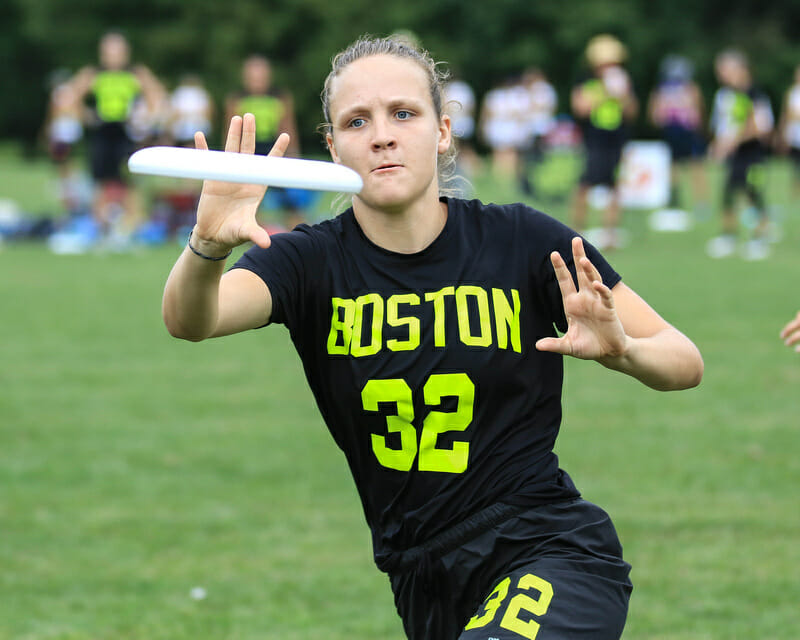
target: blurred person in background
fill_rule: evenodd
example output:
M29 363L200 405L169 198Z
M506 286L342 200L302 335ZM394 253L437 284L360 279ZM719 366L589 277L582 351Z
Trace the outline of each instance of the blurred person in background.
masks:
M623 148L629 137L629 127L638 114L639 105L628 73L623 65L627 58L627 48L615 37L608 34L601 34L592 38L587 45L585 55L590 68L590 76L573 88L571 95L571 106L574 117L582 129L585 158L585 165L574 196L572 222L575 229L579 231L585 230L588 210L588 196L591 188L601 186L607 188L610 194L605 208L603 220L604 232L598 243L601 248L613 249L619 246L617 231L621 216L617 183L617 175Z
M775 124L769 97L755 86L747 57L740 50L726 49L715 57L715 73L720 86L715 93L711 117L712 140L709 149L711 157L726 164L727 174L723 191L721 217L721 234L711 239L707 245L707 254L715 259L733 255L738 250L740 222L736 207L736 198L741 193L746 195L751 206L741 217L753 229L741 249L743 257L750 260L765 259L769 254L770 227L764 193L766 176L764 162L767 152L767 145Z
M793 83L786 92L783 99L780 118L777 130L775 146L780 153L788 154L794 166L793 185L792 195L796 197L800 196L800 64L794 70Z
M296 126L294 103L291 93L275 86L273 80L273 68L269 59L262 55L255 54L248 57L243 61L241 71L241 90L226 99L225 119L228 123L234 115L242 116L246 113L253 113L257 122L255 154L267 155L281 133L287 133L291 140L287 155L291 157L299 157L300 149ZM298 189L271 188L265 202L268 206L279 209L286 227L290 229L304 221L304 210L313 195L308 192Z
M781 331L780 336L783 339L786 346L794 347L795 352L800 353L800 310L796 315Z
M53 76L44 129L44 136L48 154L57 169L59 200L65 212L72 214L79 212L84 203L82 181L75 165L74 150L83 137L84 133L82 117L82 109L67 71L58 71Z
M536 168L544 159L546 138L555 126L555 118L558 105L558 97L554 88L540 68L532 67L525 70L521 79L521 85L526 92L527 102L524 108L523 119L525 123L526 133L520 152L518 174L520 191L527 196L535 196L535 174Z
M163 85L146 66L131 64L130 47L126 38L120 33L111 31L103 35L99 42L99 66L84 67L75 75L72 84L78 103L87 102L86 123L89 134L89 163L95 186L93 214L103 236L113 235L112 241L125 243L127 238L141 218L137 195L127 182L127 170L125 163L134 149L130 126L137 102L141 100L148 113L157 114L163 108L165 92Z
M194 132L202 132L206 137L210 136L214 114L214 103L199 75L189 73L182 76L179 83L171 93L169 100L168 131L171 143L178 146L194 146Z
M445 107L451 118L453 134L456 140L459 152L457 172L468 179L472 177L478 169L479 159L473 145L475 130L476 98L473 88L464 80L454 76L444 86Z
M659 130L662 138L669 146L671 153L671 189L669 206L688 210L699 209L704 212L708 207L708 189L706 171L703 162L706 152L706 141L703 134L705 111L703 96L698 85L694 80L694 66L688 58L678 55L669 55L662 60L658 83L651 94L648 106L648 118ZM691 199L681 198L681 187L688 177L691 187Z
M194 147L194 133L200 131L207 137L211 134L215 108L213 100L199 75L192 73L187 73L182 75L177 86L170 93L163 123L164 129L163 143L185 147ZM187 235L194 223L194 218L201 185L195 180L173 180L166 184L164 189L159 191L154 198L153 210L159 212L148 228L150 232L148 237L154 240Z
M520 83L518 77L507 77L503 82L489 90L484 97L481 109L480 122L480 132L490 150L492 170L496 178L505 181L513 181L517 179L520 149L525 146L528 133L525 118L527 100L527 93Z

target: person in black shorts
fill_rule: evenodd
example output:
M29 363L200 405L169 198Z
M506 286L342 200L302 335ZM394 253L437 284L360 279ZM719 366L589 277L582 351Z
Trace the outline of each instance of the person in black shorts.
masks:
M591 68L589 77L577 85L571 93L571 105L573 113L582 130L585 155L585 165L575 194L573 208L573 226L580 231L584 230L587 216L589 191L592 187L603 186L609 188L610 196L604 212L602 245L610 249L618 246L617 229L620 217L620 208L617 191L617 172L622 156L622 150L629 137L628 126L638 113L638 103L628 74L622 65L627 57L627 48L616 38L608 34L601 34L591 39L586 48L586 58Z
M687 57L671 53L662 60L658 83L651 93L647 109L650 120L659 130L661 137L669 147L671 155L671 185L669 207L678 208L683 204L687 210L691 210L695 202L701 210L708 206L706 171L703 162L706 150L704 134L705 108L701 90L694 78L694 66ZM681 185L687 177L691 180L692 199L680 197Z
M443 73L426 52L390 38L364 39L336 55L322 93L326 141L333 160L357 171L365 183L349 208L333 219L270 237L254 219L264 187L206 181L194 230L168 278L163 299L163 317L170 334L194 342L278 323L288 327L322 416L349 464L371 532L376 565L387 572L406 634L413 639L619 638L624 625L631 588L628 566L609 515L583 498L552 450L561 424L563 355L594 360L663 391L698 385L704 365L696 346L629 289L600 253L559 221L521 204L491 205L446 196L442 179L454 161L450 121L442 100ZM251 154L255 146L255 118L249 113L231 120L225 151ZM225 261L234 247L248 241L255 244L223 275ZM270 154L281 157L290 141L281 134ZM197 148L208 148L204 136L196 136Z
M721 85L715 94L711 118L713 136L709 151L714 160L725 161L727 172L722 198L721 233L707 243L707 253L714 258L724 258L736 252L740 225L736 209L736 196L740 193L746 195L755 213L756 223L750 238L742 246L743 258L754 260L766 258L769 253L769 221L764 194L765 169L764 164L768 150L766 142L772 133L774 123L771 104L767 95L755 86L747 57L739 50L729 49L718 54L715 60L715 72Z
M115 222L113 212L118 206L124 212L119 226L131 233L139 215L135 192L128 187L125 163L135 148L128 129L136 102L144 99L149 110L154 113L162 106L166 93L163 86L145 65L130 65L130 45L123 34L111 31L104 34L99 41L99 67L87 66L78 72L72 82L78 103L87 101L90 115L87 124L89 135L89 163L92 177L96 185L93 209L95 219L103 232L108 233Z

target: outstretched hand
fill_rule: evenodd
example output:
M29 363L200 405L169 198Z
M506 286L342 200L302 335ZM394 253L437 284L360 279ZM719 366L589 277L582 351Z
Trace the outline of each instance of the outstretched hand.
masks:
M800 352L800 310L792 321L790 321L781 331L780 336L786 345L791 347L793 346L795 351Z
M568 331L560 338L549 337L538 340L535 345L538 350L570 355L577 358L598 360L625 355L628 339L616 311L613 294L603 282L599 273L586 255L581 238L577 237L572 240L573 256L577 274L578 288L561 255L555 250L551 255L551 260L562 296L565 314L568 322Z
M204 181L197 212L197 221L192 242L202 242L215 247L222 253L249 240L263 248L269 247L270 242L269 234L257 223L256 214L267 187L258 185L213 181ZM254 154L256 141L256 128L255 117L248 113L242 117L234 116L231 120L225 144L225 152ZM270 152L269 156L283 156L290 142L289 136L283 132L279 137ZM195 148L205 150L209 149L203 132L196 132L195 137Z

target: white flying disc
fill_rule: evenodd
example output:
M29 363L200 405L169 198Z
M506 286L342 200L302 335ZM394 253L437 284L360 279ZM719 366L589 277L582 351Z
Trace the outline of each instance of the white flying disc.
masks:
M136 151L128 160L129 170L134 173L184 178L255 184L279 187L355 193L360 191L363 185L361 177L350 168L330 162L249 154L164 146L154 146Z

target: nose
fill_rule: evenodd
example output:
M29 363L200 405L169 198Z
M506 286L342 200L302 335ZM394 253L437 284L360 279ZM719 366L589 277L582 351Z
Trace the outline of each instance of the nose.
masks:
M374 122L372 142L371 143L373 150L391 149L395 147L397 142L390 122L383 118L376 118Z

